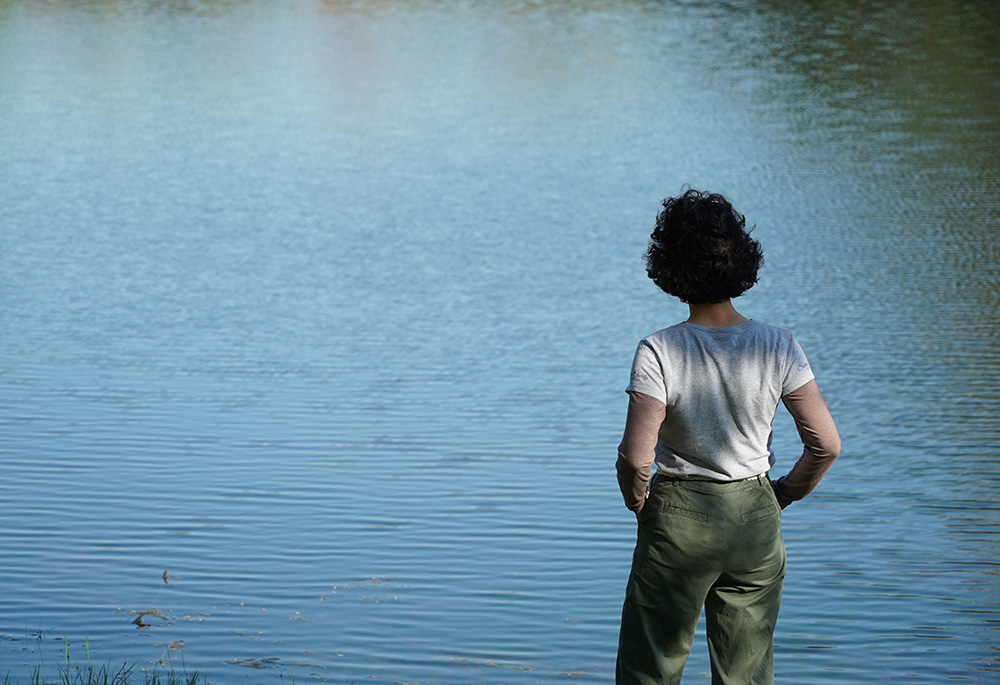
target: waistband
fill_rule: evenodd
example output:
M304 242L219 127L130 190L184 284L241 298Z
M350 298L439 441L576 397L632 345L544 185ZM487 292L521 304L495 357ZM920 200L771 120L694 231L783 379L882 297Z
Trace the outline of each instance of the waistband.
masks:
M662 473L658 471L653 476L652 480L682 481L701 482L712 483L722 485L740 483L744 483L750 481L757 481L761 483L770 483L766 472L758 475L740 479L732 480L721 480L703 476L693 475L671 475Z

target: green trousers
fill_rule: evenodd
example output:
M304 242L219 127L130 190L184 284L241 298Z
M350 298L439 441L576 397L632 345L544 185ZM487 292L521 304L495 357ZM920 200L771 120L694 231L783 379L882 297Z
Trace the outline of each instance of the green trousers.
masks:
M773 683L773 634L779 609L785 566L785 551L780 532L780 508L766 476L730 483L655 476L641 521L623 608L616 673L617 685L670 685L679 683L700 614L704 606L713 685L753 685Z

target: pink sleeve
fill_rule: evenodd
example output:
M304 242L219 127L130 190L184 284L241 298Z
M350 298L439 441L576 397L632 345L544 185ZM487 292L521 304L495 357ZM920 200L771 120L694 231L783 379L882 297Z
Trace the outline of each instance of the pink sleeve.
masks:
M618 458L616 464L618 481L627 508L638 513L645 503L647 484L650 477L660 425L665 417L666 406L663 402L651 396L637 392L629 392L629 402L624 435L618 450Z
M781 398L793 419L803 445L803 453L789 473L772 482L779 503L783 509L789 504L804 497L814 489L840 453L841 442L835 424L814 380L811 380Z

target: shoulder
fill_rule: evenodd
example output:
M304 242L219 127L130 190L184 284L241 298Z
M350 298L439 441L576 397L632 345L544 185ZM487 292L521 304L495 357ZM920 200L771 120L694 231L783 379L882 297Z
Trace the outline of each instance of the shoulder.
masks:
M662 348L685 338L688 331L686 326L682 323L678 323L645 336L640 342L640 346L644 345L656 349Z
M793 336L793 332L788 329L759 320L753 319L749 323L756 330L778 336Z
M751 330L755 336L772 342L782 346L790 345L795 343L795 337L791 330L764 322L752 319L749 323Z

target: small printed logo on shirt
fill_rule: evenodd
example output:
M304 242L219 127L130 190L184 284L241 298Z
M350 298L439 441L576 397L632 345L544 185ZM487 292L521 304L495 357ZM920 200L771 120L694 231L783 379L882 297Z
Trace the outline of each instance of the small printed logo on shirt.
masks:
M806 369L810 366L808 362L802 362L797 365L799 371Z
M649 375L644 372L640 371L635 372L631 373L631 380L634 382L638 381L639 382L649 381Z

